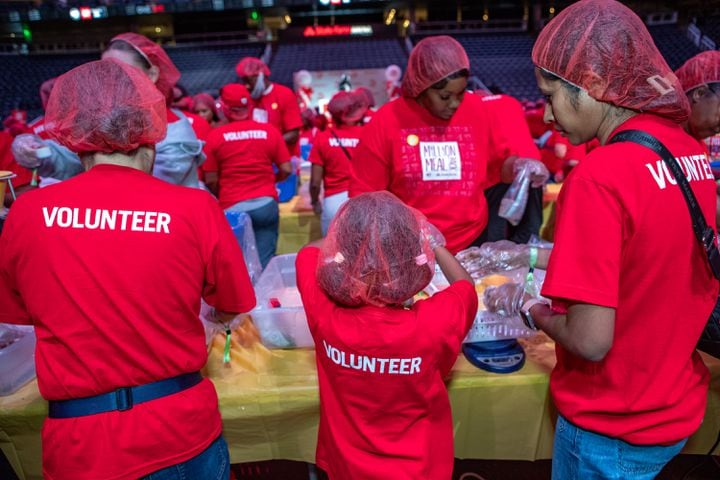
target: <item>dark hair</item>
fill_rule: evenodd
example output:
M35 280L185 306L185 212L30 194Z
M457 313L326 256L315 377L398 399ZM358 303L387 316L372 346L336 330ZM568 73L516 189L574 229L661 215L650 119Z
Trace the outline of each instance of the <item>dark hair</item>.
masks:
M450 80L453 80L459 78L469 78L469 69L462 69L449 75L432 85L430 88L440 90L444 88Z
M105 51L113 50L117 50L131 53L135 61L143 66L145 70L149 70L152 66L148 59L139 52L134 46L127 42L123 40L113 40L107 47Z
M570 83L558 76L541 68L539 70L542 77L546 80L555 82L556 81L560 81L562 85L566 90L569 94L569 98L570 102L574 109L578 109L579 105L579 101L580 87L574 85Z

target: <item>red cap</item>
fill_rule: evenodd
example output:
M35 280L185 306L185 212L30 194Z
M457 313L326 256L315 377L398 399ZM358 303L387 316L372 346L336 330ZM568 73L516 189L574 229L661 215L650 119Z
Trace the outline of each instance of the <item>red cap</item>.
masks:
M237 83L230 83L222 87L220 91L220 96L222 103L228 107L249 107L252 103L250 93L245 86Z

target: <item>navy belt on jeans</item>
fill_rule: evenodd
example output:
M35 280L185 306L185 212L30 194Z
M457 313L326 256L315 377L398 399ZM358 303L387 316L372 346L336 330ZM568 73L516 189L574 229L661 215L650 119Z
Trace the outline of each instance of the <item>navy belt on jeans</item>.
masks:
M49 402L49 418L56 419L78 417L113 411L125 411L130 409L135 405L139 404L180 392L198 384L203 378L198 371L163 380L133 387L123 387L111 392L90 397Z

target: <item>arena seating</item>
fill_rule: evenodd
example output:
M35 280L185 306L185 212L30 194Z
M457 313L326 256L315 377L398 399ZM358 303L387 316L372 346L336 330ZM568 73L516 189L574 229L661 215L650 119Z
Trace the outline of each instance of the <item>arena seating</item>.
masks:
M688 59L701 51L686 37L684 32L676 25L663 25L661 26L650 26L648 28L659 50L665 58L670 67L674 70L678 68Z
M384 68L391 64L397 64L404 70L407 60L407 52L398 39L378 39L364 38L339 41L321 41L315 40L302 43L282 43L277 47L270 65L273 80L292 87L293 83L292 76L294 72L303 69L311 71L322 70L334 70L372 68Z

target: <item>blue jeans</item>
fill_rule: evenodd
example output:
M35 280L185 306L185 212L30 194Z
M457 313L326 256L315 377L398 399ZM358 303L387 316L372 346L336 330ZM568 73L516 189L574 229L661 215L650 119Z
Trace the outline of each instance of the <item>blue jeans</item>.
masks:
M154 472L142 478L141 480L188 480L192 479L215 480L228 480L230 477L230 464L228 447L221 434L208 448L196 456L186 461Z
M276 253L277 242L279 233L279 209L278 202L273 199L272 200L256 208L248 210L245 205L241 202L226 209L226 211L243 211L250 216L261 265L264 270L270 260Z
M671 446L649 445L633 445L616 438L609 437L579 428L559 415L557 421L554 441L552 463L552 480L653 480L668 462L681 451L687 440L686 438Z

